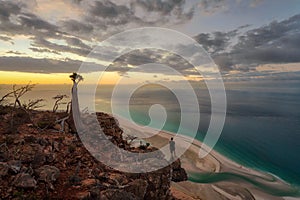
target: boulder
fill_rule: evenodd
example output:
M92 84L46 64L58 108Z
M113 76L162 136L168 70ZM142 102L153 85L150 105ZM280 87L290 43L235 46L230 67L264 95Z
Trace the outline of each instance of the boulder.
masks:
M97 184L97 180L95 179L86 179L81 181L81 185L85 187L89 187L93 186Z
M144 199L144 197L146 193L148 185L147 181L142 179L138 179L134 180L135 181L129 183L127 187L125 187L125 191L129 192L133 194L139 199Z
M8 175L9 167L7 163L0 162L0 177L4 177L4 176Z
M140 200L137 197L132 194L132 193L116 189L110 189L103 191L100 193L100 198L98 199L105 200L125 200L123 199L130 200Z
M186 181L188 179L186 171L181 167L181 163L180 159L177 159L176 161L172 163L171 168L172 166L172 181L177 182Z
M90 192L88 191L82 191L77 193L76 192L76 197L75 198L79 200L85 200L90 199Z
M172 174L172 181L177 182L186 181L188 177L187 178L187 174L183 168L178 169L180 170L174 170Z
M46 166L43 166L36 170L36 174L37 172L39 179L37 180L43 181L47 183L51 183L55 182L58 178L60 174L60 170L54 166L44 165Z
M14 180L14 185L19 188L27 189L34 188L36 187L37 181L29 174L25 173L21 173L17 175Z
M9 169L14 173L16 174L20 172L22 166L22 162L18 160L11 160L6 163L9 165Z
M46 155L43 153L38 152L34 157L32 163L31 163L34 168L37 168L45 164L46 160Z

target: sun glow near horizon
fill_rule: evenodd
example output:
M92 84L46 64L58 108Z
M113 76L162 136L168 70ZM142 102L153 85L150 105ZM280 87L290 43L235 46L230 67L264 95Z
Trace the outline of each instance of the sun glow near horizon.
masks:
M52 73L50 74L40 73L18 72L0 71L0 84L26 84L29 82L40 84L54 85L61 84L72 84L69 78L70 73ZM117 73L113 72L106 72L104 76L101 79L101 84L108 85L113 84L117 81L119 76ZM89 80L85 80L84 83L88 84L92 84Z

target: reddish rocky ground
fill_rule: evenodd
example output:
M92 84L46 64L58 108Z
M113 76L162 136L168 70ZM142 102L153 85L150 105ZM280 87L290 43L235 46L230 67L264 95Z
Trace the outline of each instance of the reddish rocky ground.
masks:
M186 173L181 167L180 160L175 161L172 165L150 173L144 173L134 174L120 172L106 166L97 160L85 149L77 135L71 131L72 123L67 119L63 128L57 120L69 116L65 113L55 113L43 111L30 111L27 113L21 110L12 111L11 107L0 107L0 199L108 199L112 200L117 199L174 199L169 190L171 181L183 181L187 179ZM132 148L122 137L123 132L114 118L104 113L97 113L97 118L105 133L114 144L126 150L136 152L144 152L157 150L153 147L143 148ZM12 113L14 117L12 127L11 124L11 119Z

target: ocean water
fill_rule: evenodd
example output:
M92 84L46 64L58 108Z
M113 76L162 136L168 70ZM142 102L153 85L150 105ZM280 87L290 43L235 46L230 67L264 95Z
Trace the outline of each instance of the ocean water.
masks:
M225 124L221 136L214 149L233 160L243 165L256 169L271 173L297 187L300 187L300 93L300 81L288 81L261 82L233 83L226 83L227 105L227 114ZM165 107L168 117L162 129L177 133L180 122L180 107L178 101L173 93L164 88L151 86L141 88L134 93L130 101L130 111L131 117L135 122L145 125L149 124L151 120L148 112L151 105L160 104ZM211 114L210 111L210 99L206 88L201 88L194 87L199 101L200 115L199 128L195 139L202 141L205 136L208 127ZM70 95L70 85L50 86L38 85L30 94L24 97L23 101L41 97L47 100L43 109L52 109L53 103L52 97L58 94L65 94ZM100 111L111 112L111 102L112 86L102 86L97 89L95 103L96 111ZM203 182L208 182L222 180L235 177L235 175L229 174L220 174L218 175L206 175L196 176L191 177L194 181ZM300 193L294 191L278 191L279 195L293 196ZM189 124L185 124L184 130L181 134L189 135ZM1 86L0 95L9 90L9 86ZM260 187L276 195L276 190L258 185ZM189 120L193 122L193 110L191 108ZM122 98L115 101L122 105L124 102ZM82 104L82 108L91 106ZM184 89L179 87L179 91Z
M243 165L273 174L293 185L300 186L300 99L300 86L299 82L288 81L284 82L259 83L248 83L244 85L226 84L227 102L228 106L226 120L221 136L214 149L233 160ZM143 125L149 124L151 120L148 112L151 105L156 104L160 104L165 107L168 117L163 129L172 132L177 132L180 122L180 107L174 94L163 88L146 88L139 89L132 97L130 105L131 118L136 122ZM195 89L198 96L199 102L201 119L196 138L202 142L206 133L210 118L210 101L208 93L203 89ZM189 125L184 126L185 134L188 133ZM103 102L97 105L97 108L105 107ZM97 95L103 99L106 95L100 93ZM191 120L194 113L191 113ZM110 106L106 104L106 109Z

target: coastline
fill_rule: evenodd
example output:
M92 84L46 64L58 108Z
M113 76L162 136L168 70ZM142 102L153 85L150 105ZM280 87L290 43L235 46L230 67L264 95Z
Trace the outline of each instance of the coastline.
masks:
M202 142L194 139L185 153L180 157L181 159L183 168L187 171L189 177L189 181L178 183L172 183L171 191L178 199L211 199L212 197L215 199L258 199L291 200L300 199L299 194L299 188L295 188L272 174L260 171L243 166L226 157L213 149L205 158L201 159L197 156L202 144L205 147ZM153 146L159 148L168 144L168 140L176 134L166 131L158 131L148 127L136 125L124 118L117 116L120 125L124 130L125 132L134 130L134 135L149 143ZM180 138L180 142L175 143L178 149L183 143L192 140L188 136L176 135ZM287 197L289 196L297 196L295 197Z

